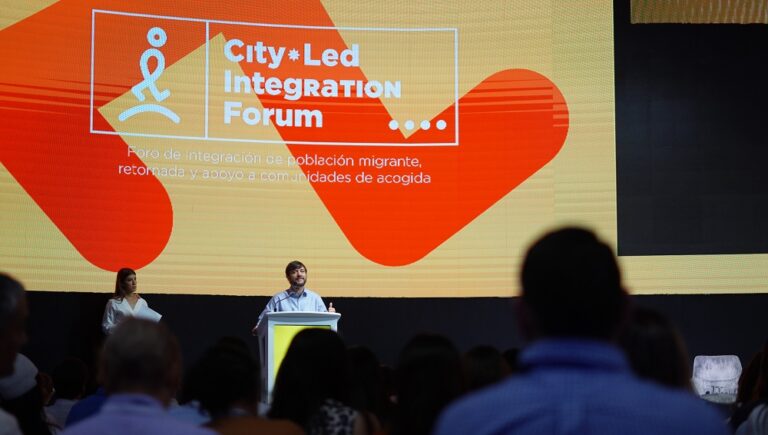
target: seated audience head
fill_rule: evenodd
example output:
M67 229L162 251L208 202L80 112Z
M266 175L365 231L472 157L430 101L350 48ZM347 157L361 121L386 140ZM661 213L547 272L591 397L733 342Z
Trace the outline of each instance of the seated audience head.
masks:
M17 354L14 364L13 374L0 380L0 400L4 409L13 414L18 422L20 428L24 434L49 434L50 430L43 411L44 403L43 390L38 382L38 370L34 363L22 354Z
M121 299L137 290L137 279L136 272L130 268L122 268L117 272L114 296L116 299Z
M761 365L763 361L763 351L759 351L752 357L744 370L743 370L738 382L738 387L736 401L736 405L742 405L750 402L756 399L756 387L758 383L758 379L760 375Z
M534 341L521 352L520 363L523 370L510 379L469 395L452 404L439 420L434 435L546 434L561 433L584 434L676 434L689 432L698 434L723 435L727 433L722 417L694 395L660 386L633 376L626 358L614 343L627 316L628 299L622 287L618 265L611 248L586 229L566 228L547 233L529 249L521 269L522 296L519 300L519 319L523 334Z
M28 314L24 288L21 283L8 275L0 273L0 377L8 376L13 372L14 362L21 347L26 341L25 323Z
M766 431L759 432L755 431L756 427L752 426L762 424L765 429L768 422L765 418L768 414L766 410L766 403L768 403L768 341L766 341L762 350L754 355L739 377L736 398L732 414L729 421L731 427L737 434L748 433L766 433ZM751 423L747 422L748 418L755 421Z
M374 415L381 423L387 419L388 409L388 399L385 391L381 368L378 358L369 348L361 346L354 346L347 349L347 355L350 373L350 394L349 405L360 411L365 411Z
M141 393L153 396L167 405L174 396L180 383L182 365L179 344L171 332L162 324L135 318L128 318L117 326L113 334L108 337L104 344L101 355L100 366L102 382L108 393Z
M327 398L347 404L349 398L348 377L348 369L345 345L336 332L326 329L311 328L300 331L293 339L281 364L274 383L273 400L269 414L270 418L288 419L306 428L311 417Z
M387 406L389 407L393 406L396 402L397 390L395 375L395 369L391 366L384 364L380 366L380 373L382 384L383 391L386 398Z
M53 398L55 391L54 387L53 380L50 375L41 371L37 373L35 378L42 398L42 402L44 406L48 406Z
M621 284L619 268L611 248L589 231L581 228L565 228L548 233L536 242L528 251L522 267L522 298L520 318L522 332L530 339L541 337L574 337L598 339L614 339L626 315L627 298Z
M396 369L397 391L397 409L392 433L399 435L408 434L430 434L434 423L441 411L464 391L464 383L460 354L451 341L443 336L431 334L418 334L405 345L399 356Z
M492 346L477 346L467 351L463 356L463 364L466 382L466 386L468 391L476 390L495 383L499 381L508 375L510 371L509 367L502 355L498 350Z
M52 375L53 382L57 398L72 400L76 400L83 397L88 379L88 369L85 363L77 358L71 357L66 359L54 368Z
M627 355L634 372L639 376L673 388L691 389L691 376L690 361L683 340L675 327L668 319L658 312L645 308L634 308L619 337L619 343Z
M756 383L752 394L753 400L764 400L768 399L768 340L766 340L761 355Z
M520 370L519 365L519 360L520 348L510 348L501 353L509 369L511 374L517 373Z
M203 409L215 420L229 416L235 411L244 412L250 415L257 415L260 387L259 366L245 343L236 344L231 337L221 341L206 351L190 372L190 380L194 386L196 397Z

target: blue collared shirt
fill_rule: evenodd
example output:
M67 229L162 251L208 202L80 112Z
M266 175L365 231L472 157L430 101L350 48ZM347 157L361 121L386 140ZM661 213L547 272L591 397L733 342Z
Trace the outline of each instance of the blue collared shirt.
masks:
M136 434L151 435L216 435L211 430L195 426L170 416L159 401L149 396L138 394L115 394L108 397L99 413L65 429L61 435L94 435L99 434L122 435Z
M261 322L264 314L272 312L295 311L318 312L327 312L327 309L322 299L317 293L305 288L303 292L299 295L289 289L283 291L272 297L258 318L257 324Z
M71 426L99 412L101 408L107 399L106 393L103 387L99 387L94 394L88 396L80 400L72 406L65 423L65 427Z
M704 401L683 390L675 390L641 380L633 375L623 354L618 348L604 342L581 340L543 340L533 344L521 353L520 362L524 372L498 384L466 397L451 405L437 421L435 435L489 435L514 434L561 435L570 434L671 435L687 434L708 435L724 435L728 433L725 423Z

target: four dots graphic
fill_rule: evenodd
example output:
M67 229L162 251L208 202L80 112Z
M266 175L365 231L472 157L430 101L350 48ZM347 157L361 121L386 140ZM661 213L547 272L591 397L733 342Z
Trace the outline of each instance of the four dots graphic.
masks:
M420 130L428 130L433 126L429 120L422 120L419 124ZM414 121L409 119L404 122L403 126L406 130L410 131L414 129L416 125ZM445 130L447 124L445 120L438 120L434 125L437 130ZM400 123L396 120L392 119L388 125L391 130L396 130L400 127Z

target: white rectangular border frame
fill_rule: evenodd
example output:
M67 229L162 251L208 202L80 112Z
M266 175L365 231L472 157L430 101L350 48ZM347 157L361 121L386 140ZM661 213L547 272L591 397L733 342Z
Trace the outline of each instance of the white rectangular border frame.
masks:
M124 12L96 9L92 9L91 33L90 80L90 133L95 134L174 139L228 142L265 143L280 143L296 145L334 145L367 146L418 147L427 146L459 146L459 98L458 53L459 44L457 28L407 28L341 27L294 25L255 23L178 17ZM323 142L301 141L284 141L209 137L208 131L209 39L210 41L209 27L211 23L241 25L257 27L291 28L321 30L381 31L394 32L452 32L454 39L454 111L455 125L453 142L429 143L392 143L370 142ZM106 14L204 23L206 28L205 115L205 131L204 136L167 135L98 130L94 129L94 94L96 14Z

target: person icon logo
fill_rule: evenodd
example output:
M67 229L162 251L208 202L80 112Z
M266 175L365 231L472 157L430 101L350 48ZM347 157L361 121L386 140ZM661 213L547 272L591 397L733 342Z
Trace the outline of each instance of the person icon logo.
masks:
M171 91L168 89L161 91L157 88L157 81L165 70L165 59L163 53L158 49L164 46L167 41L167 36L164 30L159 27L153 27L147 33L147 39L152 48L149 48L143 52L139 62L140 69L142 74L143 80L131 88L132 92L140 102L144 102L147 98L143 91L148 90L157 103L147 103L136 105L122 112L118 117L119 121L123 122L137 114L142 113L151 112L161 114L177 124L180 122L180 117L176 113L164 106L156 104L164 101L171 95ZM149 72L149 61L154 58L156 62L156 66L153 71Z

